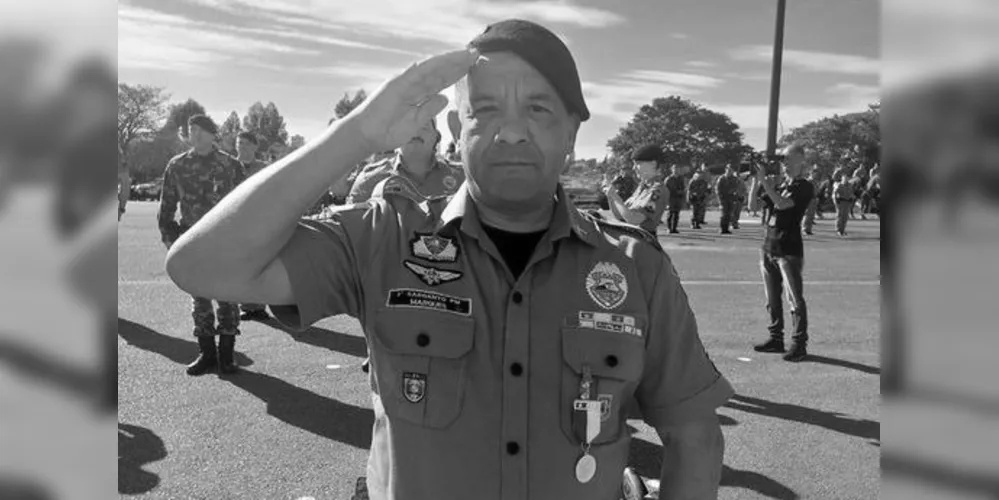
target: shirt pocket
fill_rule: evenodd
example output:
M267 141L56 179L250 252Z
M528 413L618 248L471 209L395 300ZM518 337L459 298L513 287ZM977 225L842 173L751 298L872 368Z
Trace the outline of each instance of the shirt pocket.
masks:
M627 414L644 369L644 340L642 336L581 327L564 326L561 330L563 363L560 402L561 426L567 438L573 443L582 444L585 437L585 412L577 412L574 408L574 403L580 396L584 367L588 367L592 375L591 398L601 401L601 421L600 432L591 444L599 445L617 442L625 432Z
M380 396L387 415L428 428L441 429L449 427L461 413L464 400L468 357L474 345L474 323L472 319L439 312L414 310L402 312L383 308L377 313L371 345L371 362Z

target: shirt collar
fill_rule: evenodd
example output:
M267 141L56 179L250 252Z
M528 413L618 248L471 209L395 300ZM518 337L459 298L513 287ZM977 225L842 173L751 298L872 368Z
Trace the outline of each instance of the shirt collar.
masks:
M401 152L397 151L392 160L392 168L397 173L404 173L408 174L411 172L405 168ZM431 170L435 170L444 167L445 165L436 154L432 161Z
M592 246L596 246L598 242L598 234L595 222L583 216L566 195L561 184L558 184L554 200L556 204L552 220L546 237L553 242L573 235ZM470 236L478 238L483 232L474 201L468 189L468 183L464 182L459 188L443 210L439 219L439 230L450 227L457 227Z

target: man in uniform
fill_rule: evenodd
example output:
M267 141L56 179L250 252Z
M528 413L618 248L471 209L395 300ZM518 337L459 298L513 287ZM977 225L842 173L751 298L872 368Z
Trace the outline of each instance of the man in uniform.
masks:
M605 190L612 213L617 220L623 221L640 227L655 237L665 208L666 196L664 183L659 173L659 164L663 156L661 148L657 145L647 145L636 150L632 157L634 164L633 168L637 175L638 184L631 196L625 199L620 196L618 190L612 185Z
M236 141L237 159L245 179L261 171L266 165L255 157L259 144L256 135L250 132L243 132L238 134ZM267 321L270 317L264 305L247 303L239 305L242 312L240 319L242 321Z
M785 291L790 303L793 322L792 346L782 359L797 363L807 358L808 326L808 317L803 291L803 274L804 256L801 221L814 195L813 185L804 178L805 149L803 145L795 143L786 147L783 171L784 182L779 185L761 169L757 169L757 180L765 192L763 197L765 237L761 254L761 270L765 286L767 309L770 317L769 332L771 338L753 348L758 352L785 352L784 337L783 296Z
M218 128L211 119L204 115L194 115L189 120L189 139L192 149L171 159L165 170L158 219L162 240L168 249L189 229L243 180L242 168L232 157L217 149L213 143ZM239 370L234 361L235 336L239 334L239 308L237 303L218 300L218 324L216 328L216 312L210 295L194 295L193 303L194 336L198 339L200 354L187 368L188 375L201 375L217 367L221 373L233 373ZM174 219L179 205L181 217L179 223ZM221 336L216 349L215 334ZM253 232L255 228L247 227L245 232Z
M118 220L120 221L122 216L125 212L127 203L130 196L131 179L129 170L126 162L122 158L123 154L120 148L118 150L119 157L118 164Z
M692 210L691 225L691 229L701 229L706 212L708 197L710 193L710 186L705 178L702 170L698 169L694 174L688 186L688 200Z
M667 224L670 234L678 234L679 215L684 203L686 196L686 183L683 177L680 173L678 165L672 165L670 174L665 181L665 186L668 191L668 195L667 208L668 212L667 219Z
M265 302L280 320L301 329L329 315L345 313L359 318L371 349L374 421L366 484L373 500L478 498L483 500L606 499L619 498L630 438L623 410L632 398L664 442L662 476L664 498L717 498L724 444L716 411L734 392L705 353L687 297L669 257L645 231L588 217L574 208L558 181L574 148L579 124L589 118L573 56L557 35L532 22L511 20L493 24L463 49L425 59L381 86L365 103L287 159L240 186L171 249L166 263L169 276L186 291L238 301ZM335 211L326 221L300 221L299 214L325 189L370 152L403 144L447 105L440 92L453 84L462 127L459 143L467 180L453 197L419 203L394 193Z
M818 210L819 198L818 193L821 182L820 177L820 172L813 167L813 170L809 173L808 181L812 184L813 190L816 195L809 204L804 216L803 225L804 234L809 235L813 235L813 231L814 221Z
M725 173L718 180L716 186L716 192L720 206L720 234L731 234L730 227L731 227L738 195L738 180L736 176L735 167L730 163L726 165Z
M423 198L453 194L464 180L464 173L460 168L441 160L436 151L442 136L433 120L425 125L405 144L397 149L394 155L366 166L357 176L347 198L347 204L364 202L375 194L376 187L388 178L394 177L389 184L396 189L404 189L413 196Z

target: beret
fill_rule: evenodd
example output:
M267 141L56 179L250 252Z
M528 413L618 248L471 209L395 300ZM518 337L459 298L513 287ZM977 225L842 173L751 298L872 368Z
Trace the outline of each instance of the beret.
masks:
M633 161L655 161L659 162L663 160L664 154L661 148L655 144L648 144L639 148L633 153L632 158Z
M590 115L583 96L580 80L575 62L568 48L553 32L533 22L516 19L509 19L489 25L485 30L468 44L468 48L475 49L481 53L509 51L519 56L541 73L555 89L569 112L578 115L581 121L587 121Z
M197 126L206 131L213 134L217 133L218 129L216 125L209 116L198 114L190 117L188 121L188 126Z

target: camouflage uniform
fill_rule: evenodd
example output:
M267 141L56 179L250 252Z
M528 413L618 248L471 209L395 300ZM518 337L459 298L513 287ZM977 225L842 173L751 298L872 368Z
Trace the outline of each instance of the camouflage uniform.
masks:
M691 228L696 229L700 229L702 224L704 224L705 215L710 188L708 182L700 173L696 173L690 182L688 188L688 200L692 208Z
M686 196L686 184L682 176L677 174L670 174L665 181L665 185L669 192L668 197L668 209L667 224L670 233L674 234L678 233L679 214L683 207Z
M187 230L192 226L245 178L241 166L230 156L216 149L204 156L198 155L193 149L172 158L165 169L158 221L163 242L169 247ZM193 304L194 335L210 337L217 333L223 335L239 335L239 309L237 304L218 301L218 328L215 327L215 312L211 299L194 297ZM174 219L179 204L181 216L179 223Z
M738 176L725 174L719 178L716 185L716 192L719 200L721 213L720 222L720 232L724 234L730 232L729 229L732 224L738 197Z

